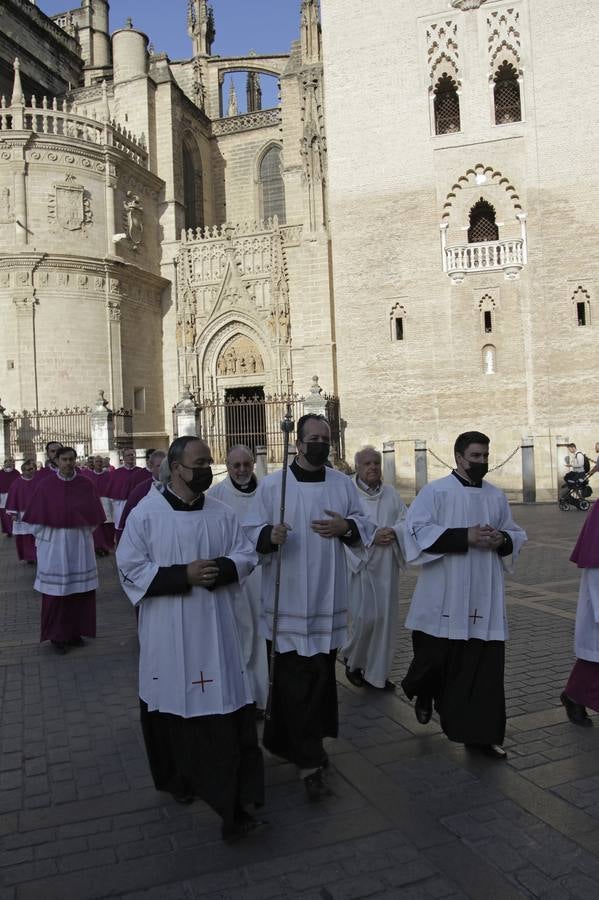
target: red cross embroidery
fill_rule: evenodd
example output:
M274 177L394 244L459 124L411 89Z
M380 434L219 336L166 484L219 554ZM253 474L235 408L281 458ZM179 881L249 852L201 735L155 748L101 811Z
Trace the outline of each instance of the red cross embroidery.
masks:
M192 684L200 684L202 689L202 693L205 693L204 685L208 683L213 683L214 679L205 679L202 670L200 674L201 675L200 679L192 682Z

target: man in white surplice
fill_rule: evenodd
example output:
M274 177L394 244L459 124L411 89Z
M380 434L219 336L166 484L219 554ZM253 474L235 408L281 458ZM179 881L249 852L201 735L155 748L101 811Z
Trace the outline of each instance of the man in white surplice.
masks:
M263 738L265 748L297 765L309 799L318 800L332 793L324 780L323 769L328 763L323 737L337 737L338 725L335 667L336 651L345 644L347 623L347 576L343 543L370 545L376 528L363 514L355 485L347 476L325 466L330 450L330 426L324 417L306 413L297 423L297 457L288 469L285 522L279 525L282 471L265 477L259 484L255 500L244 524L244 529L260 553L265 555L262 570L263 614L261 620L261 634L271 641L276 567L273 553L282 552L280 599L271 718L266 720Z
M268 686L268 668L265 639L259 632L262 575L261 567L257 566L254 570L241 584L241 593L235 605L235 611L246 667L257 709L264 710L266 706ZM254 470L254 457L250 449L244 445L235 445L228 450L226 462L228 476L210 489L210 496L223 502L233 509L242 523L249 510L258 486Z
M378 527L371 548L345 546L349 572L350 639L342 651L346 662L346 676L351 683L360 687L366 684L381 689L392 690L396 687L388 678L390 672L395 644L399 597L399 573L404 562L394 529L405 517L406 507L396 489L382 483L381 453L372 447L365 447L356 453L354 459L356 471L354 478L364 514Z
M507 632L504 591L504 570L509 556L515 562L527 535L513 520L505 494L483 480L488 470L489 437L473 430L459 435L454 446L456 467L450 475L426 485L415 498L399 531L407 562L422 566L406 623L412 631L414 657L402 686L409 699L416 697L415 711L418 722L425 724L431 719L433 701L439 714L443 730L450 739L478 749L499 760L508 756L502 746L505 730L504 661Z
M163 490L152 489L130 513L116 554L122 586L132 603L139 606L141 721L150 765L157 790L170 791L178 802L187 803L199 796L221 816L223 839L237 839L260 824L246 807L263 803L263 765L256 732L253 698L234 615L234 607L239 595L239 581L250 573L257 562L257 555L245 536L235 513L221 502L205 494L212 481L210 450L202 440L189 436L176 439L168 450L168 481Z

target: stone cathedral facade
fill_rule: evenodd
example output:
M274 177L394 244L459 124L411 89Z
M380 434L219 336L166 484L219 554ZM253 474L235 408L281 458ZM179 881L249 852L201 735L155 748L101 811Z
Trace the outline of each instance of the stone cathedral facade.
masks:
M107 0L83 0L80 7L50 18L29 0L0 0L3 30L0 39L0 329L1 403L7 409L38 409L91 404L102 388L111 407L133 409L136 446L161 446L172 433L171 409L188 385L197 400L307 392L316 371L325 390L334 392L335 380L325 199L326 171L320 25L316 0L298 0L298 38L287 55L214 57L215 20L206 0L189 0L187 18L191 56L177 62L150 48L148 38L129 23L111 33ZM267 77L278 83L279 100L263 109L262 82ZM245 95L239 97L239 72Z
M188 0L189 59L171 60L129 22L112 31L107 0L83 0L78 7L49 19L32 0L0 0L0 400L8 410L90 404L102 388L112 408L133 408L136 446L162 446L172 434L171 409L188 387L199 402L250 394L306 393L315 372L326 392L340 396L348 457L362 444L395 440L400 476L413 473L415 439L450 462L453 437L466 427L478 427L492 436L494 463L502 462L527 434L534 438L539 486L549 489L555 479L555 438L565 434L589 452L599 436L594 395L599 278L593 223L599 203L592 137L597 127L595 48L599 34L599 6L583 1L544 0L351 0L302 0L298 0L298 37L286 55L219 57L211 51L224 3ZM517 454L494 478L507 487L520 482ZM278 82L278 99L263 103L264 79ZM430 456L429 476L446 471Z

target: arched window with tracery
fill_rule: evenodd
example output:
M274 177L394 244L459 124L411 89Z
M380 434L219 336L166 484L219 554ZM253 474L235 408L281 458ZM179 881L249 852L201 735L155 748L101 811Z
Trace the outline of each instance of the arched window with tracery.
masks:
M286 219L285 194L283 174L282 153L279 146L271 146L266 152L260 161L259 175L261 218L266 219L277 216L280 223L284 223Z
M203 228L205 224L204 213L203 178L199 151L191 147L188 141L184 139L182 147L183 167L183 182L185 213L185 229Z
M468 235L468 242L473 243L493 241L499 240L499 234L498 227L496 223L496 215L494 207L487 201L482 198L470 209Z
M457 85L454 79L445 72L438 80L434 90L434 109L435 131L437 135L460 132L460 109Z
M503 61L495 73L493 90L494 96L495 124L504 124L521 121L521 97L518 73L515 67L507 61Z

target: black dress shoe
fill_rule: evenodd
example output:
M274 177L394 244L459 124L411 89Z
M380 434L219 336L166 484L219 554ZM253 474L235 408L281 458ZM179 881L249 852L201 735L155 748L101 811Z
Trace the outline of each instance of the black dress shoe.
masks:
M585 706L577 703L572 700L563 692L560 696L560 700L565 708L569 720L574 724L584 727L592 727L593 723L591 719L588 715Z
M353 685L357 687L363 687L367 684L365 680L360 669L351 670L346 664L345 670L345 674L348 681Z
M308 799L313 802L319 801L327 797L333 796L333 792L324 780L323 769L319 768L317 771L303 778L304 785Z
M222 838L226 843L232 844L246 837L250 834L259 830L263 830L269 827L269 820L258 819L245 812L236 817L233 825L223 825L221 830Z
M78 637L70 640L66 642L69 646L78 647L85 646L85 642L81 636Z
M428 698L416 697L414 709L417 720L419 723L424 725L430 722L432 715L432 699Z
M503 761L508 759L508 753L500 744L465 744L466 748L483 754L492 758Z
M56 653L60 655L65 655L67 651L67 647L66 642L56 641L51 641L53 647Z

